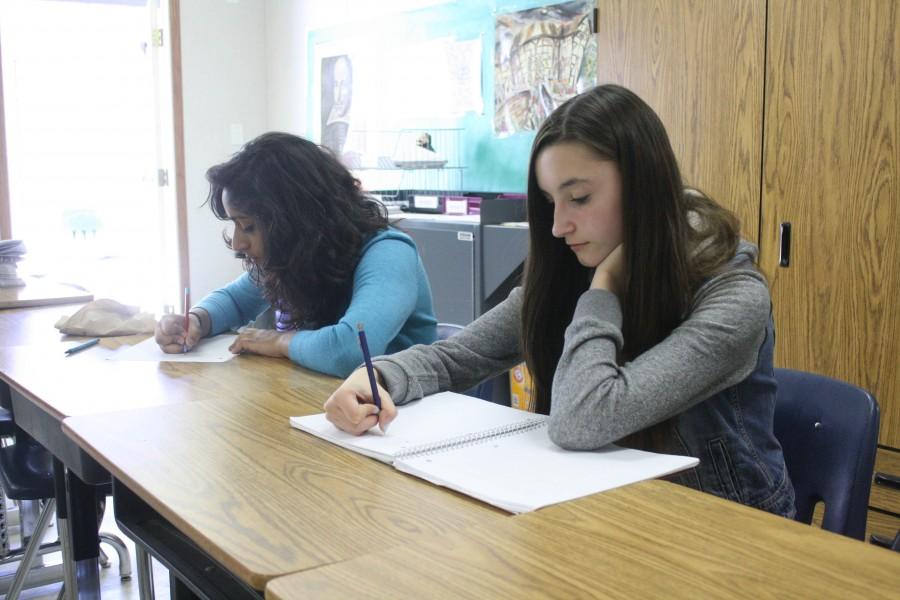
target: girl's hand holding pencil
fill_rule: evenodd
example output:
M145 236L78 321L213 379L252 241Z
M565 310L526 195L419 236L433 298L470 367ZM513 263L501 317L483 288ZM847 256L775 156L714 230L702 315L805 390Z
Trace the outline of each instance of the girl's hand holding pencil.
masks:
M164 352L171 354L183 353L191 350L200 340L204 335L199 317L194 313L186 315L167 314L162 317L156 325L155 334L156 341ZM185 331L186 316L189 330Z
M383 387L380 382L376 383L381 405L380 411L375 405L366 367L355 370L326 401L324 407L327 419L341 430L360 436L377 425L386 432L390 423L398 414L390 395Z

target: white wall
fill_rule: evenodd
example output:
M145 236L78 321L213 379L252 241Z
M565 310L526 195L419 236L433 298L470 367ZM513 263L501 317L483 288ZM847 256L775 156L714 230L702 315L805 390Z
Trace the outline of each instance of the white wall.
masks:
M194 301L240 274L242 265L223 246L221 234L224 224L215 219L207 206L200 207L209 191L204 175L208 167L224 160L241 145L232 143L231 126L242 125L244 142L270 129L305 135L307 130L307 40L308 32L354 22L364 22L385 14L412 10L442 3L448 0L181 0L181 25L187 197L191 290Z
M202 206L209 190L204 173L211 165L224 161L246 141L267 130L267 92L265 0L181 0L181 18L182 72L185 139L185 168L191 289L193 302L241 273L241 264L224 246L221 235L225 225L214 217L208 206ZM238 125L243 131L242 139L232 139L232 125Z
M267 104L269 128L304 135L306 131L306 119L308 96L306 87L307 75L307 43L308 31L318 28L330 13L334 17L346 12L346 2L323 2L319 0L298 1L290 0L267 0L266 13L266 64L269 89ZM328 10L330 4L333 8Z
M450 0L266 0L266 62L269 85L268 108L268 124L270 129L286 131L302 135L307 133L307 110L309 94L307 87L308 33L312 31L353 23L363 23L372 22L385 15L416 10L448 2Z

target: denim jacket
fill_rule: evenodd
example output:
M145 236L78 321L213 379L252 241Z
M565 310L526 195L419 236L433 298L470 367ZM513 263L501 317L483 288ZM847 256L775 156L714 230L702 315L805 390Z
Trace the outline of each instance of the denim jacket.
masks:
M780 444L772 432L777 389L773 366L774 325L770 319L764 340L760 347L755 370L741 382L725 389L674 418L670 437L660 451L699 457L700 463L696 468L674 475L671 480L702 491L790 518L794 516L794 490L787 472Z

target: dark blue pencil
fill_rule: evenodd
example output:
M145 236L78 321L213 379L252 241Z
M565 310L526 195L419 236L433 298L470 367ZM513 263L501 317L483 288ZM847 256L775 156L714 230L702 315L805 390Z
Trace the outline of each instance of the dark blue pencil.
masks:
M83 343L65 350L65 355L71 355L91 347L100 342L99 338L94 338Z
M358 323L357 325L360 345L361 347L366 367L374 404L380 411L381 407L381 400L378 391L374 368L372 362L365 334L363 323Z

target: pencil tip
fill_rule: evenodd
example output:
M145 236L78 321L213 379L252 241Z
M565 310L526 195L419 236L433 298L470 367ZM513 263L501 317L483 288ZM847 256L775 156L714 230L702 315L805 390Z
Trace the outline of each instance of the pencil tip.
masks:
M357 326L358 331L363 331L364 329L363 323L358 321Z

